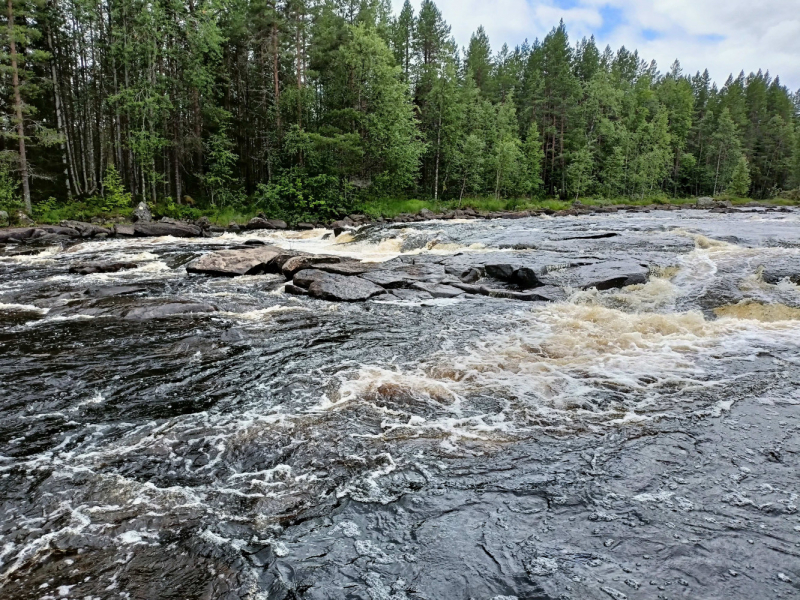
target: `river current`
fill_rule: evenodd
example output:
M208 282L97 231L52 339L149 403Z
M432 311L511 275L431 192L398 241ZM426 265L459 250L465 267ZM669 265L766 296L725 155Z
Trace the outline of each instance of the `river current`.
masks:
M8 246L0 252L0 597L11 599L152 599L567 600L800 598L800 211L724 214L678 211L506 220L439 221L365 227L333 238L330 231L228 233L209 239L152 238L92 241L65 246ZM563 301L543 304L482 296L419 301L380 297L355 305L287 295L278 274L216 279L187 273L183 265L201 254L256 238L284 248L377 261L400 260L469 265L495 260L635 259L650 266L648 283L604 291L572 289L565 281ZM130 319L130 309L177 301L214 305L216 312ZM106 274L70 275L69 266L98 259L138 263L135 269Z

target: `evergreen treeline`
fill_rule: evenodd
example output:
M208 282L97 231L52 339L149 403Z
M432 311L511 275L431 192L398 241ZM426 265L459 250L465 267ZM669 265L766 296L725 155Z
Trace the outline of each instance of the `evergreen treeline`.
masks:
M416 14L408 1L396 17L385 0L7 0L3 63L4 111L0 179L0 203L18 197L34 204L52 197L65 201L108 196L129 201L123 187L137 200L205 203L214 206L255 206L292 215L334 213L363 199L407 195L453 200L471 195L644 197L657 194L675 196L728 194L764 198L800 185L800 98L767 73L731 76L720 90L706 72L686 76L676 61L665 75L630 50L599 49L592 38L571 44L563 23L541 40L494 52L482 27L460 50L435 3L425 0Z

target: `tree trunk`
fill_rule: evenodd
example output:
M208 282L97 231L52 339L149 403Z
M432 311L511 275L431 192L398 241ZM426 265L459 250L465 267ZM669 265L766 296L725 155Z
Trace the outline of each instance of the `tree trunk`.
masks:
M63 117L60 95L60 90L57 73L55 51L52 36L52 30L48 28L47 38L51 54L51 76L53 84L54 100L58 132L63 137L59 142L62 158L62 163L64 167L64 173L66 184L67 197L71 200L73 195L70 181L69 166L67 155L67 144L64 142L69 138L67 132L64 126L64 115Z
M14 91L15 110L17 123L17 129L19 140L19 159L25 209L29 215L32 211L32 207L30 194L28 165L26 155L22 102L19 82L16 46L14 30L14 21L12 0L8 0L7 4L8 18L8 27L10 46L10 54L12 74L12 83Z
M439 172L440 157L441 137L442 115L442 110L440 109L438 122L437 139L436 159L435 166L435 175L434 196L434 200L438 201Z

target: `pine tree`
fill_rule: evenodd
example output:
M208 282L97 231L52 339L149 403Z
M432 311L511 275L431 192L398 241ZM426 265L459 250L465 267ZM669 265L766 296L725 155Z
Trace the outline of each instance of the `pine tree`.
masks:
M751 183L749 167L746 157L741 155L734 169L729 183L727 189L727 193L735 197L747 197Z

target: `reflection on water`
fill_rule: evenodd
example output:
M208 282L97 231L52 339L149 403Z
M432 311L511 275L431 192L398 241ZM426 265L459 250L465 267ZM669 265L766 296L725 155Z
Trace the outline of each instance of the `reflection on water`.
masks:
M800 360L800 289L791 277L800 273L799 214L710 215L701 211L506 221L467 221L374 227L333 237L329 231L257 232L194 240L158 239L109 240L0 256L0 588L8 598L679 598L798 597L798 477L793 458L799 450ZM183 265L202 252L256 238L294 250L349 256L376 262L405 259L461 265L498 263L559 265L577 261L634 259L651 266L648 283L605 291L566 289L568 300L550 305L477 297L422 302L386 301L339 305L285 295L282 278L271 274L222 280L187 275ZM181 302L211 306L206 312L136 321L120 318L132 306ZM74 263L101 260L138 263L133 270L81 276L67 272Z

